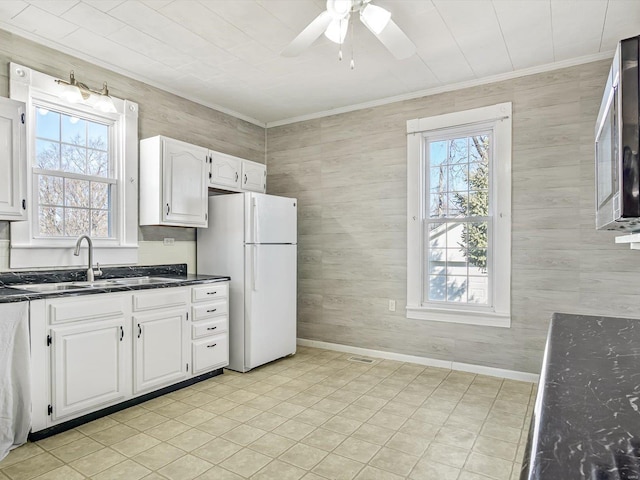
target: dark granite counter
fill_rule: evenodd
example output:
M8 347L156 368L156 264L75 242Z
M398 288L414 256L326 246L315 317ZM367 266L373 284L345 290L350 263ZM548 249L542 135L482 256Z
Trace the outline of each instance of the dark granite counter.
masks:
M561 314L554 314L549 331L538 392L520 480L640 480L640 320Z
M65 296L76 296L125 291L177 287L219 282L231 280L226 276L220 276L187 274L186 264L177 264L175 265L141 266L123 267L102 267L103 275L96 277L96 281L120 278L129 278L149 276L166 278L174 280L166 283L140 284L136 285L112 285L88 288L80 290L66 291L51 293L36 293L11 287L17 285L26 284L72 282L82 282L86 280L86 269L52 270L46 271L0 272L0 303L17 302Z

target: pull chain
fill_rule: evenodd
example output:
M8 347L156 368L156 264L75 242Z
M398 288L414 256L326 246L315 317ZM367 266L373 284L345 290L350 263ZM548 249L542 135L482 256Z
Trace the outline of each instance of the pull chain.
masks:
M338 57L339 61L342 61L343 57L343 54L342 49L343 43L339 43L339 52ZM340 19L340 23L339 28L340 32L342 29L342 25L343 19Z
M350 17L350 26L349 24L350 30L351 51L351 54L350 69L353 70L355 66L354 57L354 39L353 20L352 22Z

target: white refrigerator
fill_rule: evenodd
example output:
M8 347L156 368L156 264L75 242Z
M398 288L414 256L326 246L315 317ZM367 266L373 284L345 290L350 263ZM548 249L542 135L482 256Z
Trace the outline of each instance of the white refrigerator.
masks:
M209 198L209 227L197 229L197 274L225 275L230 277L229 347L230 369L243 372L296 352L297 255L297 199L256 193L239 193L213 196Z

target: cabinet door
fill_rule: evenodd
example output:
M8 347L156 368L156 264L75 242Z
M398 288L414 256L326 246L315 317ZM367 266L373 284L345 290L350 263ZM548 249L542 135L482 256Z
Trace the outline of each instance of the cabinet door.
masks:
M230 187L236 189L240 188L241 159L216 152L210 152L211 162L211 172L210 185L213 187Z
M207 227L208 194L206 172L207 167L208 149L168 139L163 139L162 165L163 173L163 185L162 220L168 224L178 224L188 226L194 226Z
M97 410L101 406L125 399L125 358L126 352L125 343L124 317L108 320L81 322L71 325L55 326L51 328L52 343L51 348L52 375L51 384L53 403L52 419L56 420L83 412Z
M173 310L134 316L134 393L156 389L174 383L181 381L187 377L186 343L187 339L185 334L188 330L186 323L186 310Z
M26 148L24 116L25 110L23 102L0 98L0 220L26 220L26 214Z
M266 191L266 166L258 163L244 160L242 167L242 184L241 186L243 190L265 193Z

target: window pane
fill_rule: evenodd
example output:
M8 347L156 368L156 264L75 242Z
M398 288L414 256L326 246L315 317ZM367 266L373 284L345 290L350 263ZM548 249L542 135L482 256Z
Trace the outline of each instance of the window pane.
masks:
M489 280L487 276L481 277L475 277L471 276L473 277L469 277L468 300L469 303L484 304L488 304L488 291L489 289L488 284Z
M52 169L56 170L60 168L60 144L44 140L36 140L36 167L44 169Z
M429 152L430 157L429 158L430 165L433 167L438 166L443 163L446 163L447 157L447 141L439 141L430 143Z
M89 149L86 151L87 155L87 174L92 175L105 177L109 177L109 159L108 154L109 153L97 150Z
M88 132L88 139L87 146L90 148L104 151L108 150L108 127L102 124L91 122L87 122Z
M66 236L77 236L83 234L89 234L90 230L89 214L89 210L76 208L65 208L65 232Z
M449 182L449 191L464 191L468 190L468 164L462 164L460 165L453 165L449 166L448 170Z
M449 141L449 163L468 163L468 140L465 136L465 138L461 138L455 139Z
M467 302L467 298L468 280L466 276L447 276L446 286L447 294L447 302Z
M88 207L90 206L90 182L85 180L65 179L65 206Z
M53 237L64 235L63 220L63 209L58 207L40 207L38 212L39 216L38 221L38 231L39 235Z
M36 137L58 141L60 138L60 114L40 107L36 109L36 124L35 133Z
M62 142L85 147L87 143L86 135L87 127L87 122L84 120L74 116L65 115L61 115L62 133Z
M62 206L63 204L63 179L60 177L40 175L38 179L39 204L57 205Z
M108 238L110 233L109 222L109 212L106 210L91 210L91 236L97 238Z
M96 209L108 209L110 205L109 184L96 182L91 182L91 208Z
M430 192L435 193L443 192L447 191L447 166L440 166L438 167L432 167L430 170L430 175L429 179L430 187Z
M446 283L447 279L446 275L429 275L428 297L430 301L446 301Z
M442 193L440 194L430 195L429 210L429 217L434 218L442 217L446 215L447 207L447 193Z
M83 174L86 172L86 149L82 147L70 145L62 144L62 156L60 169L67 172Z

